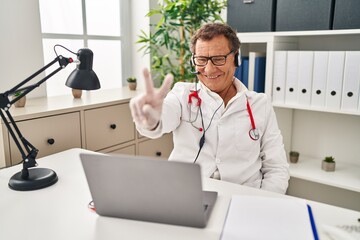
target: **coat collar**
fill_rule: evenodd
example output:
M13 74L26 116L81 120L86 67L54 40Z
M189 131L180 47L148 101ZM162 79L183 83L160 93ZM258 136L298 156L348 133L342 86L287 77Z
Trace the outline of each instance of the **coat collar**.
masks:
M194 94L197 90L197 93L201 100L201 104L205 105L205 104L215 112L223 102L222 98L216 93L211 91L210 89L206 87L203 83L199 82L200 83L195 84L193 88L191 89L190 90L190 94ZM245 109L246 109L246 103L247 95L249 91L246 87L241 81L234 77L234 81L233 83L235 86L237 90L237 94L230 100L227 106L228 109L232 104L236 104L237 106L233 108L229 108L231 109L225 114L230 114L234 112L241 111ZM224 110L225 106L221 106L219 110L218 109L217 114L221 114Z

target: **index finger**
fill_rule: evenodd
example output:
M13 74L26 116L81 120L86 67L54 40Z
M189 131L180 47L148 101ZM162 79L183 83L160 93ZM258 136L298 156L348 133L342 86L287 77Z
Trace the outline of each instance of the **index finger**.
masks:
M158 93L162 98L166 98L165 97L170 90L171 88L171 86L173 82L173 75L171 74L167 74L160 89L159 89Z
M146 93L148 95L152 95L154 92L154 87L153 82L149 71L146 67L143 71L144 81Z

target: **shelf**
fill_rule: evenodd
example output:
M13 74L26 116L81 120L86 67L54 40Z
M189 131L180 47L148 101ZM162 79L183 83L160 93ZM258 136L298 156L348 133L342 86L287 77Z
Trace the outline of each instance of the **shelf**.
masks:
M285 104L273 103L274 108L275 107L282 108L294 109L301 110L305 110L321 112L334 113L339 114L343 114L356 116L360 116L360 111L351 111L339 110L335 110L327 109L323 107L319 107L307 106L292 104Z
M78 99L73 98L71 94L49 97L32 98L27 99L26 106L22 108L11 107L10 110L11 114L15 121L19 121L33 117L41 117L50 115L61 114L67 109L71 109L72 111L76 111L83 108L84 105L89 106L96 107L100 107L109 105L109 103L117 104L123 102L127 102L131 98L137 95L142 90L135 91L131 91L125 87L119 88L91 91L84 91L82 97Z
M238 33L238 36L245 37L257 37L267 39L265 38L280 36L317 36L326 35L330 36L339 35L347 35L360 34L360 29L347 29L343 30L324 30L304 31L287 31L267 32L254 32Z
M290 163L290 176L293 177L302 179L323 184L353 191L360 193L360 166L358 165L347 163L336 162L336 168L334 172L327 172L321 169L321 160L307 157L301 155L297 163Z

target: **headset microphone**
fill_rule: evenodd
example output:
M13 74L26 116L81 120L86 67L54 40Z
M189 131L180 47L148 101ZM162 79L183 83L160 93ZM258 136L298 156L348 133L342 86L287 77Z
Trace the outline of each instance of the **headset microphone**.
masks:
M190 71L190 73L197 75L201 74L200 73L199 71Z

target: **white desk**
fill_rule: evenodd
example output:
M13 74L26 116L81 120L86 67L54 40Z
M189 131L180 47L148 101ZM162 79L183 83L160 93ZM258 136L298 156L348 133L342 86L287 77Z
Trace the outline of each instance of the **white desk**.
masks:
M79 152L90 152L82 149L73 149L38 159L39 166L54 169L59 177L59 182L50 187L40 190L28 192L13 191L8 188L8 182L11 176L21 169L20 165L0 170L0 239L7 240L25 239L30 240L40 240L47 239L56 240L73 239L80 240L131 239L152 239L156 240L165 239L188 239L205 240L219 239L226 215L231 196L236 194L245 195L255 195L279 197L289 197L238 185L210 179L204 179L203 185L205 190L214 190L218 192L218 198L206 228L201 229L121 219L101 217L87 208L91 198L79 157ZM310 201L321 239L327 239L322 230L322 225L358 225L359 212Z

